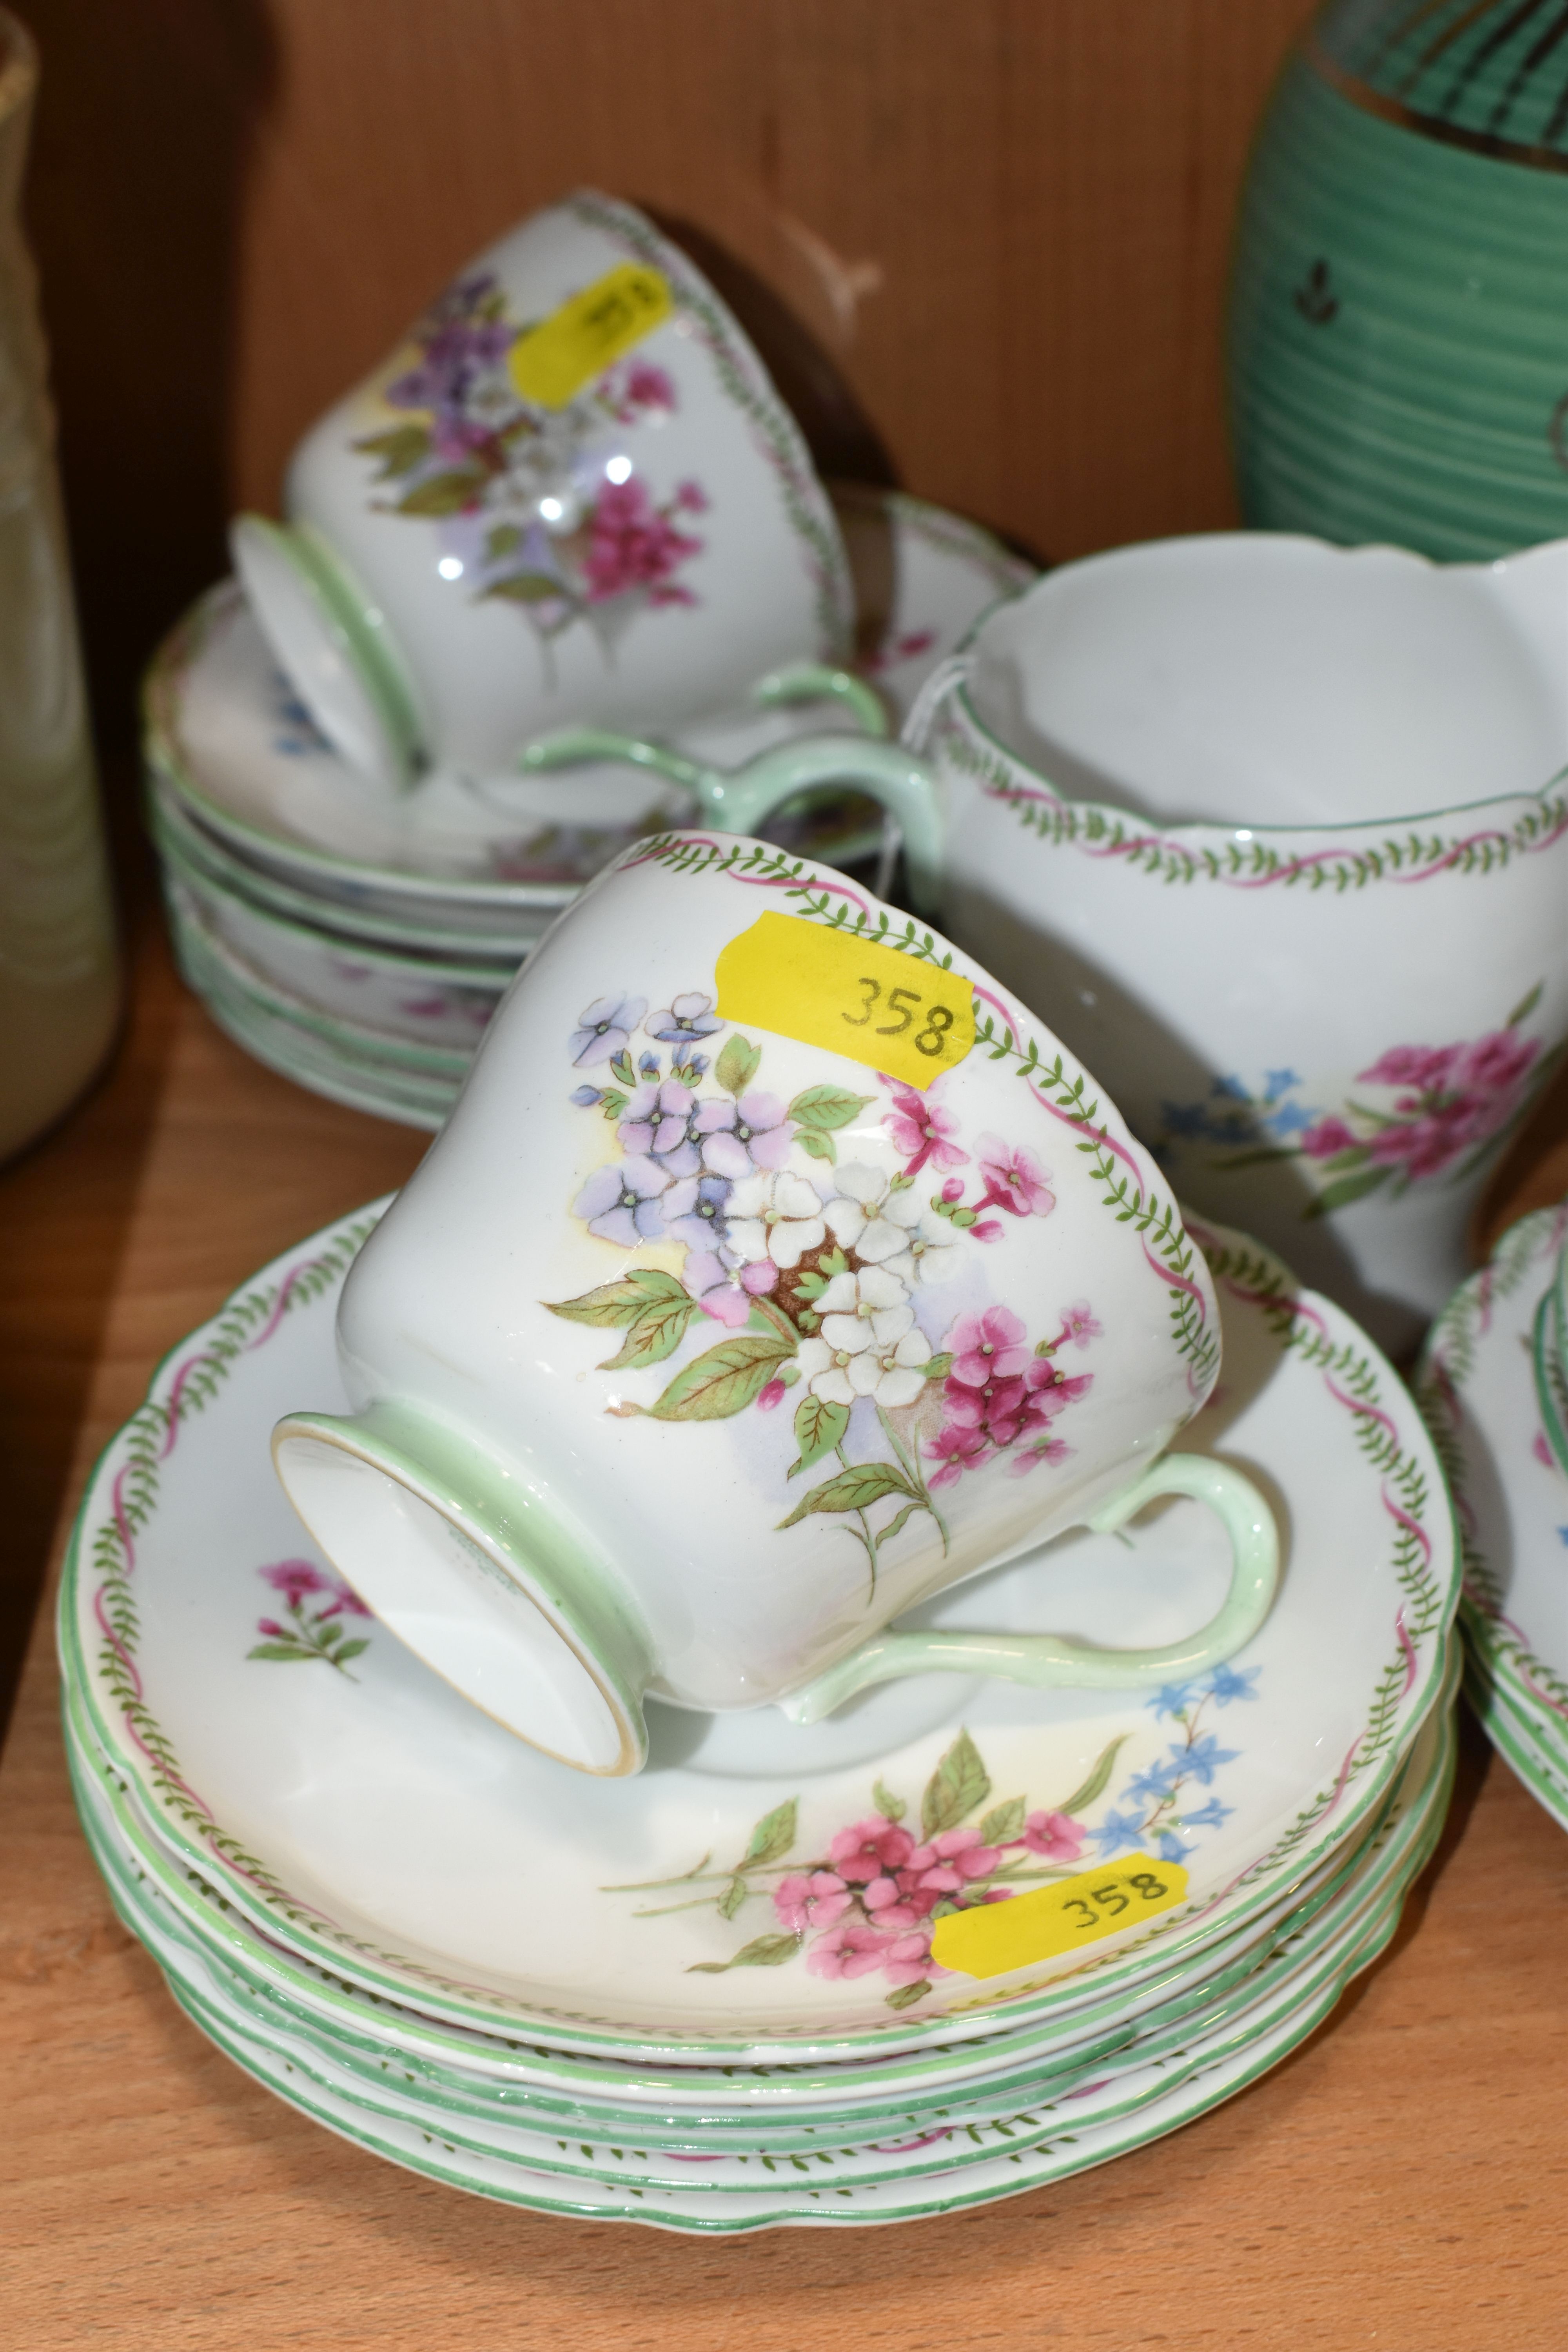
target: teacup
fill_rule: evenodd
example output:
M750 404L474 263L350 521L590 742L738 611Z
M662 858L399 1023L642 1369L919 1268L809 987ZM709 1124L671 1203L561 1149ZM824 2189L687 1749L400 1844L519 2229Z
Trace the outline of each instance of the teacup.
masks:
M716 1712L776 1701L810 1721L870 1682L935 1668L1103 1688L1184 1679L1242 1647L1267 1612L1279 1566L1275 1524L1257 1490L1229 1465L1163 1451L1211 1392L1220 1363L1219 1324L1210 1276L1158 1171L1073 1056L973 961L839 876L742 836L676 832L627 850L551 929L495 1015L450 1122L356 1263L342 1299L338 1343L353 1415L290 1414L274 1434L278 1472L306 1525L376 1614L457 1687L523 1738L588 1772L625 1774L644 1760L643 1696ZM1071 1527L1118 1528L1157 1496L1211 1504L1229 1540L1229 1593L1210 1624L1161 1649L1102 1649L1066 1638L893 1630L889 1622L927 1596Z
M427 760L479 774L505 771L527 740L569 718L662 730L737 703L759 678L794 659L837 660L850 650L853 602L840 530L798 431L744 333L694 265L633 207L585 190L531 217L465 268L388 361L310 429L289 468L286 526L242 516L232 530L235 559L259 622L301 698L342 755L390 785L405 785Z
M1463 1278L1467 1221L1481 1185L1568 1033L1568 541L1486 566L1439 566L1388 547L1348 550L1277 534L1228 534L1131 548L1065 567L987 615L910 713L902 752L840 744L830 772L883 798L903 822L912 888L1104 1077L1134 1129L1190 1205L1255 1231L1399 1351ZM805 743L752 771L715 780L754 826L795 774L823 775L824 746Z

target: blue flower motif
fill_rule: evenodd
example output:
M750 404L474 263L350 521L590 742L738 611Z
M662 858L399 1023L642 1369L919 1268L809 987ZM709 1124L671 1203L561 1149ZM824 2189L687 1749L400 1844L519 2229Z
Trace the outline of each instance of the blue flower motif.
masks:
M658 1078L660 1068L659 1057L651 1051L645 1051L639 1058L638 1066L639 1074L645 1081L655 1081Z
M1300 1075L1288 1068L1266 1071L1265 1083L1268 1097L1277 1098L1302 1083Z
M1250 1105L1251 1098L1247 1090L1237 1076L1215 1078L1211 1088L1211 1096Z
M573 1064L580 1066L611 1059L626 1049L630 1035L641 1021L646 1008L646 998L637 997L605 996L595 1001L580 1016L580 1024L568 1043Z
M1156 1716L1168 1715L1174 1717L1180 1716L1194 1696L1194 1686L1189 1684L1174 1684L1161 1687L1146 1705Z
M1560 1526L1556 1530L1561 1539L1564 1545L1568 1545L1568 1526Z
M685 1043L713 1034L724 1024L712 1013L712 999L708 995L694 992L675 996L669 1008L656 1011L648 1024L649 1034L664 1042Z
M677 1056L674 1065L675 1073L687 1086L694 1087L710 1066L709 1056L698 1053L689 1053L683 1059Z
M1286 1136L1307 1129L1314 1125L1319 1115L1296 1104L1285 1104L1260 1123L1269 1131L1279 1136Z
M1185 1863L1186 1850L1178 1837L1173 1832L1167 1831L1162 1833L1156 1842L1155 1852L1158 1858L1169 1863Z
M1102 1859L1122 1851L1138 1849L1143 1834L1143 1824L1141 1813L1135 1811L1122 1815L1112 1813L1089 1833L1098 1843Z
M1191 1776L1205 1786L1211 1784L1216 1769L1237 1757L1241 1751L1224 1750L1218 1747L1216 1735L1211 1733L1195 1739L1188 1746L1173 1745L1172 1754L1177 1762L1181 1777Z
M662 1203L668 1234L672 1238L700 1251L716 1252L724 1237L727 1206L731 1188L728 1180L707 1173L679 1181L671 1186Z
M1209 1693L1222 1708L1235 1700L1255 1699L1259 1696L1253 1686L1261 1672L1260 1665L1239 1671L1223 1663L1212 1670L1208 1679Z
M1147 1804L1157 1804L1169 1796L1180 1776L1179 1767L1168 1760L1151 1765L1128 1783L1125 1794L1128 1798Z
M586 1108L596 1105L603 1100L603 1091L583 1084L574 1090L569 1098L574 1106Z
M1208 1828L1217 1829L1235 1810L1215 1799L1210 1799L1204 1806L1194 1809L1184 1809L1181 1818L1187 1830Z

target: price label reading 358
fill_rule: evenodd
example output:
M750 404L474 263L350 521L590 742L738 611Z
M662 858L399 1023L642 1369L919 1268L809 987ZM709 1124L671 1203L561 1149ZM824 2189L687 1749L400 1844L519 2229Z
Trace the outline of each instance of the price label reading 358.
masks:
M748 1023L837 1052L923 1090L941 1071L952 1067L967 1055L974 1040L972 983L966 976L805 920L769 911L722 950L717 964L717 1009L722 1020Z
M994 1977L1090 1946L1179 1906L1185 1900L1189 1875L1184 1866L1135 1853L1109 1866L996 1902L940 1917L932 1935L931 1954L941 1966L978 1978Z

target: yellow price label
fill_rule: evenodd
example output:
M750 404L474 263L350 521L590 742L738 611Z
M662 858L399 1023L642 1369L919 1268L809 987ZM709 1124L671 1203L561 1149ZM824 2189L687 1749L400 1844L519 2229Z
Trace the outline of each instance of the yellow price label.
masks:
M978 1978L994 1977L1085 1948L1179 1906L1185 1900L1189 1874L1183 1865L1157 1862L1139 1852L1106 1868L1090 1871L1009 1899L947 1915L937 1921L931 1938L931 1956L940 1966Z
M547 320L520 335L510 349L508 364L514 386L524 399L550 410L563 407L591 381L672 314L674 302L668 281L655 268L628 263L616 266L597 281L567 299Z
M756 1025L840 1054L924 1090L937 1075L962 1061L975 1042L972 983L967 977L805 920L769 911L721 950L716 968L718 1013L722 1020Z

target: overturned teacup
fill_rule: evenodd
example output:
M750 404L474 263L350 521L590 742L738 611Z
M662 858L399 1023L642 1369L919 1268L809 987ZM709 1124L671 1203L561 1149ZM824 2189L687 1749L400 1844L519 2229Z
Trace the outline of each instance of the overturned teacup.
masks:
M395 787L432 761L478 774L505 771L529 739L570 719L660 730L732 705L781 664L846 656L854 626L847 566L837 525L797 427L738 323L692 263L633 206L584 190L529 219L466 268L385 363L310 429L290 462L284 525L243 516L233 530L234 556L259 623L303 701L343 757Z
M1104 1687L1183 1679L1234 1653L1267 1613L1278 1568L1270 1511L1238 1470L1163 1450L1211 1392L1220 1360L1211 1279L1158 1172L1080 1066L974 963L828 869L802 869L768 844L717 834L672 834L626 853L559 921L516 982L491 1025L449 1125L366 1247L344 1289L338 1339L353 1415L290 1414L274 1437L279 1475L310 1531L378 1616L465 1694L524 1738L587 1771L624 1774L644 1759L644 1695L714 1711L778 1701L810 1720L870 1681L934 1668ZM1074 1525L1113 1528L1162 1495L1196 1496L1218 1511L1231 1542L1230 1592L1212 1623L1160 1650L1112 1650L1049 1636L886 1631L915 1601Z

